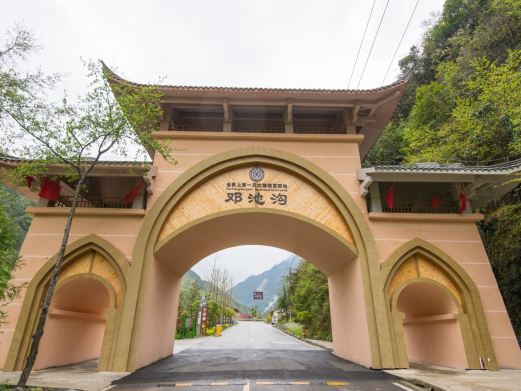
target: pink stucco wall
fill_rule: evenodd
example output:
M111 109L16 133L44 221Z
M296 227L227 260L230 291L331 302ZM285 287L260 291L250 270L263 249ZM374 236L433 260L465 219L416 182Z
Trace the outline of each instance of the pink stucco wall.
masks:
M437 221L433 220L419 221L414 220L417 216L410 215L408 220L406 216L402 220L392 219L372 219L369 215L369 223L377 246L379 257L382 263L398 248L413 238L420 238L439 248L456 261L474 281L479 291L499 367L504 368L521 368L521 352L500 292L475 222L470 220L457 222Z
M467 362L460 329L457 320L450 320L426 323L410 323L404 325L407 352L410 362L417 363L426 363L462 369L467 368Z
M105 312L109 306L109 295L102 283L92 279L80 278L67 283L56 291L50 310L50 314L46 323L34 369L45 368L83 361L96 358L100 356L101 349L105 327Z
M403 217L399 219L377 218L367 212L365 199L360 195L357 173L361 163L357 143L352 140L330 142L308 141L303 138L289 142L288 134L256 141L254 137L239 139L224 138L208 140L198 136L170 140L177 163L172 166L156 155L157 174L149 202L149 209L165 189L188 168L218 153L254 145L292 153L313 163L330 174L347 192L359 207L374 237L378 259L381 264L401 245L414 238L420 238L439 248L459 263L477 285L480 294L497 358L500 367L521 367L521 354L474 220L449 221L432 219L418 220L418 216ZM359 265L355 263L349 268L329 278L341 281L330 294L335 315L332 320L335 345L339 355L367 365L370 360L367 320L362 294ZM139 326L141 335L152 335L149 339L141 338L138 343L142 353L137 366L151 362L171 353L180 276L169 272L156 261L150 272L146 293L151 305L145 307L145 320ZM15 275L15 282L27 282L58 249L66 217L63 211L37 208L33 211L34 219L20 253L24 262ZM144 210L139 214L122 211L115 213L83 211L76 216L71 233L71 242L93 232L107 240L124 253L129 263L132 262L133 249L144 217ZM24 296L7 305L9 317L0 334L0 363L4 362ZM76 320L60 320L50 317L48 338L53 338L55 323L70 324L71 341L75 333L89 334L87 341L98 340L101 330L101 322L95 326L80 326ZM417 330L433 327L431 331L445 341L457 339L457 328L449 327L449 323L432 326L408 326L407 340L424 341ZM431 357L441 357L439 352L429 352L430 346L422 342L409 353L421 360L426 353ZM92 353L86 348L84 357L91 357L97 345L91 341ZM351 310L338 307L337 302L341 297ZM462 361L458 358L447 363L459 365ZM48 363L59 364L63 361L49 359ZM44 349L52 343L43 341ZM71 356L69 360L76 360L81 356Z

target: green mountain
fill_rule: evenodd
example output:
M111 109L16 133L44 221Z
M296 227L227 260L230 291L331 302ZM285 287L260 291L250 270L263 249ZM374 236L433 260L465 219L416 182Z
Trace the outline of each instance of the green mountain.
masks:
M197 273L190 269L189 271L185 273L182 279L181 284L181 293L187 291L194 281L196 281L201 289L203 295L205 291L207 291L209 283L201 278ZM250 313L250 308L234 300L232 306L240 312L246 313Z
M181 286L181 290L187 289L192 283L194 281L196 281L199 285L202 290L206 289L208 285L208 282L204 281L197 273L190 269L189 271L185 273L182 279Z
M234 286L233 291L233 298L238 302L250 308L256 306L258 314L262 314L273 308L278 298L282 288L283 283L283 279L288 273L290 269L295 269L302 260L297 256L293 255L270 269L258 275L251 276ZM264 296L263 300L253 300L253 291L262 291Z

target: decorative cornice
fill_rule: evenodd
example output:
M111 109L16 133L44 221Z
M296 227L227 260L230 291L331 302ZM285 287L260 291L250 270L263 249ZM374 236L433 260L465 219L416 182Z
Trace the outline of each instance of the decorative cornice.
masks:
M230 132L178 131L157 131L153 133L153 137L159 139L186 139L225 140L238 140L261 141L284 141L293 142L297 141L312 142L351 142L360 144L364 139L364 135L358 134L345 134L341 135L321 134L306 134L284 133L238 133Z
M146 210L144 209L135 209L113 208L77 208L74 215L81 216L120 216L141 217L145 216ZM68 215L70 211L70 208L64 207L30 207L26 209L27 213L34 215Z
M474 224L476 222L480 221L484 218L484 214L456 214L426 213L389 213L371 212L367 214L370 221L419 221L434 222L432 221L441 222L466 222Z

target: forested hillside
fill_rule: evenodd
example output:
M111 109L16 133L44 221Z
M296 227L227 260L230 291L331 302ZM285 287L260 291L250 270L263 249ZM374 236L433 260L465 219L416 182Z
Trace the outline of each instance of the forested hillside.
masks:
M286 318L284 321L295 321L301 324L304 328L304 337L326 340L331 340L331 322L329 300L329 294L327 278L321 271L312 264L307 262L300 262L295 270L287 274L277 303L277 309L285 310Z
M412 47L409 54L400 61L402 76L409 77L409 85L393 118L368 156L366 163L393 163L427 161L450 162L454 161L469 164L491 164L521 157L521 0L447 0L441 16L425 34L421 48ZM519 340L521 336L521 191L518 187L497 204L489 206L484 210L486 217L479 227L502 293Z
M31 204L31 201L19 195L15 192L0 184L0 300L11 299L18 293L19 286L8 283L16 263L17 255L31 221L31 216L25 213L25 208ZM4 320L6 315L0 306L0 322Z
M436 161L441 162L461 162L468 165L481 164L486 165L521 158L521 0L447 0L441 15L434 19L425 34L420 47L412 47L408 55L400 60L401 76L409 78L409 84L393 117L366 159L365 164L386 164ZM521 340L521 190L519 186L499 202L484 209L485 219L480 225L481 234L517 335ZM285 298L288 302L279 302L280 308L292 308L297 319L317 334L317 327L323 327L323 332L327 332L329 311L328 297L322 292L327 291L327 279L310 264L304 264L287 282ZM321 294L314 296L306 294L314 289ZM306 310L314 314L315 320L309 319Z
M284 278L290 271L298 266L301 260L299 256L293 255L259 275L252 275L245 280L237 284L233 288L233 298L238 302L243 304L247 307L251 308L255 307L259 315L273 309L276 302L279 297ZM263 300L253 300L253 291L263 291Z

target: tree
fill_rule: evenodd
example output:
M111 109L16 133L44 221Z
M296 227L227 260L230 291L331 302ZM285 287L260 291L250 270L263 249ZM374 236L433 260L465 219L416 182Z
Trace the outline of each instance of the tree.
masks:
M40 72L23 72L19 70L18 61L24 59L31 53L39 49L32 34L21 25L15 25L12 29L7 31L5 41L0 47L0 128L8 129L12 124L11 118L7 111L8 107L13 105L20 97L41 96L50 88L54 86L59 77L58 75L47 76ZM5 153L5 150L0 149L0 153Z
M480 231L500 289L508 312L518 339L521 342L521 243L519 239L521 235L521 185L506 195L500 203L489 205L485 211L486 218L479 225Z
M0 76L2 92L1 106L3 145L13 145L13 140L17 141L13 150L27 160L14 171L13 177L35 176L40 175L50 166L58 167L72 185L74 192L61 243L33 336L30 351L17 386L24 387L34 364L50 304L59 275L78 201L84 189L86 178L103 156L110 152L128 157L130 145L141 145L141 149L136 152L135 158L151 150L157 151L168 161L172 161L169 149L152 137L151 132L156 125L161 114L160 94L155 87L139 87L123 82L109 84L101 64L91 61L86 64L91 82L89 91L72 104L65 98L59 104L46 100L40 89L51 85L55 79L38 75L34 77L22 77L11 68L3 69ZM16 39L12 49L3 50L4 56L17 56L21 58L34 47L24 34L20 33L20 49L16 49Z
M13 190L0 184L0 205L4 205L4 210L10 221L14 224L16 249L19 251L32 220L32 216L25 211L26 208L30 206L34 206L34 203L30 200L20 195Z
M278 308L288 313L292 313L295 320L303 325L307 336L327 340L331 340L331 326L328 285L327 276L318 269L313 264L306 262L301 262L294 272L290 272L285 278L280 298L277 304Z
M216 318L216 322L224 323L226 319L227 308L229 308L232 302L232 295L233 279L228 269L224 267L219 267L217 264L217 257L213 263L211 269L207 274L206 277L208 281L208 301L216 304L218 307L209 306L208 312L217 311L218 311L215 317L211 313L209 316L210 320Z
M16 226L11 220L3 208L2 204L0 204L0 302L2 303L0 307L0 323L5 322L7 314L3 309L10 301L19 296L20 291L23 287L23 285L16 285L10 282L12 276L12 272L16 267L18 263L17 250L18 252L17 241L17 233Z
M194 280L189 283L188 289L182 290L180 295L179 314L181 316L188 316L192 318L197 318L201 296L201 289L199 285L198 281Z
M17 266L19 260L17 253L25 234L28 220L25 213L21 213L26 206L19 207L20 198L13 195L4 186L0 184L0 299L3 304L0 310L0 322L5 321L7 315L2 308L19 295L22 285L15 285L10 282L13 271ZM5 41L0 47L0 130L5 119L4 104L8 91L16 88L22 89L29 85L46 83L46 79L39 74L29 75L22 74L16 71L15 66L16 59L25 57L27 53L37 48L33 36L21 26L17 25L7 32ZM2 151L0 146L0 155Z

